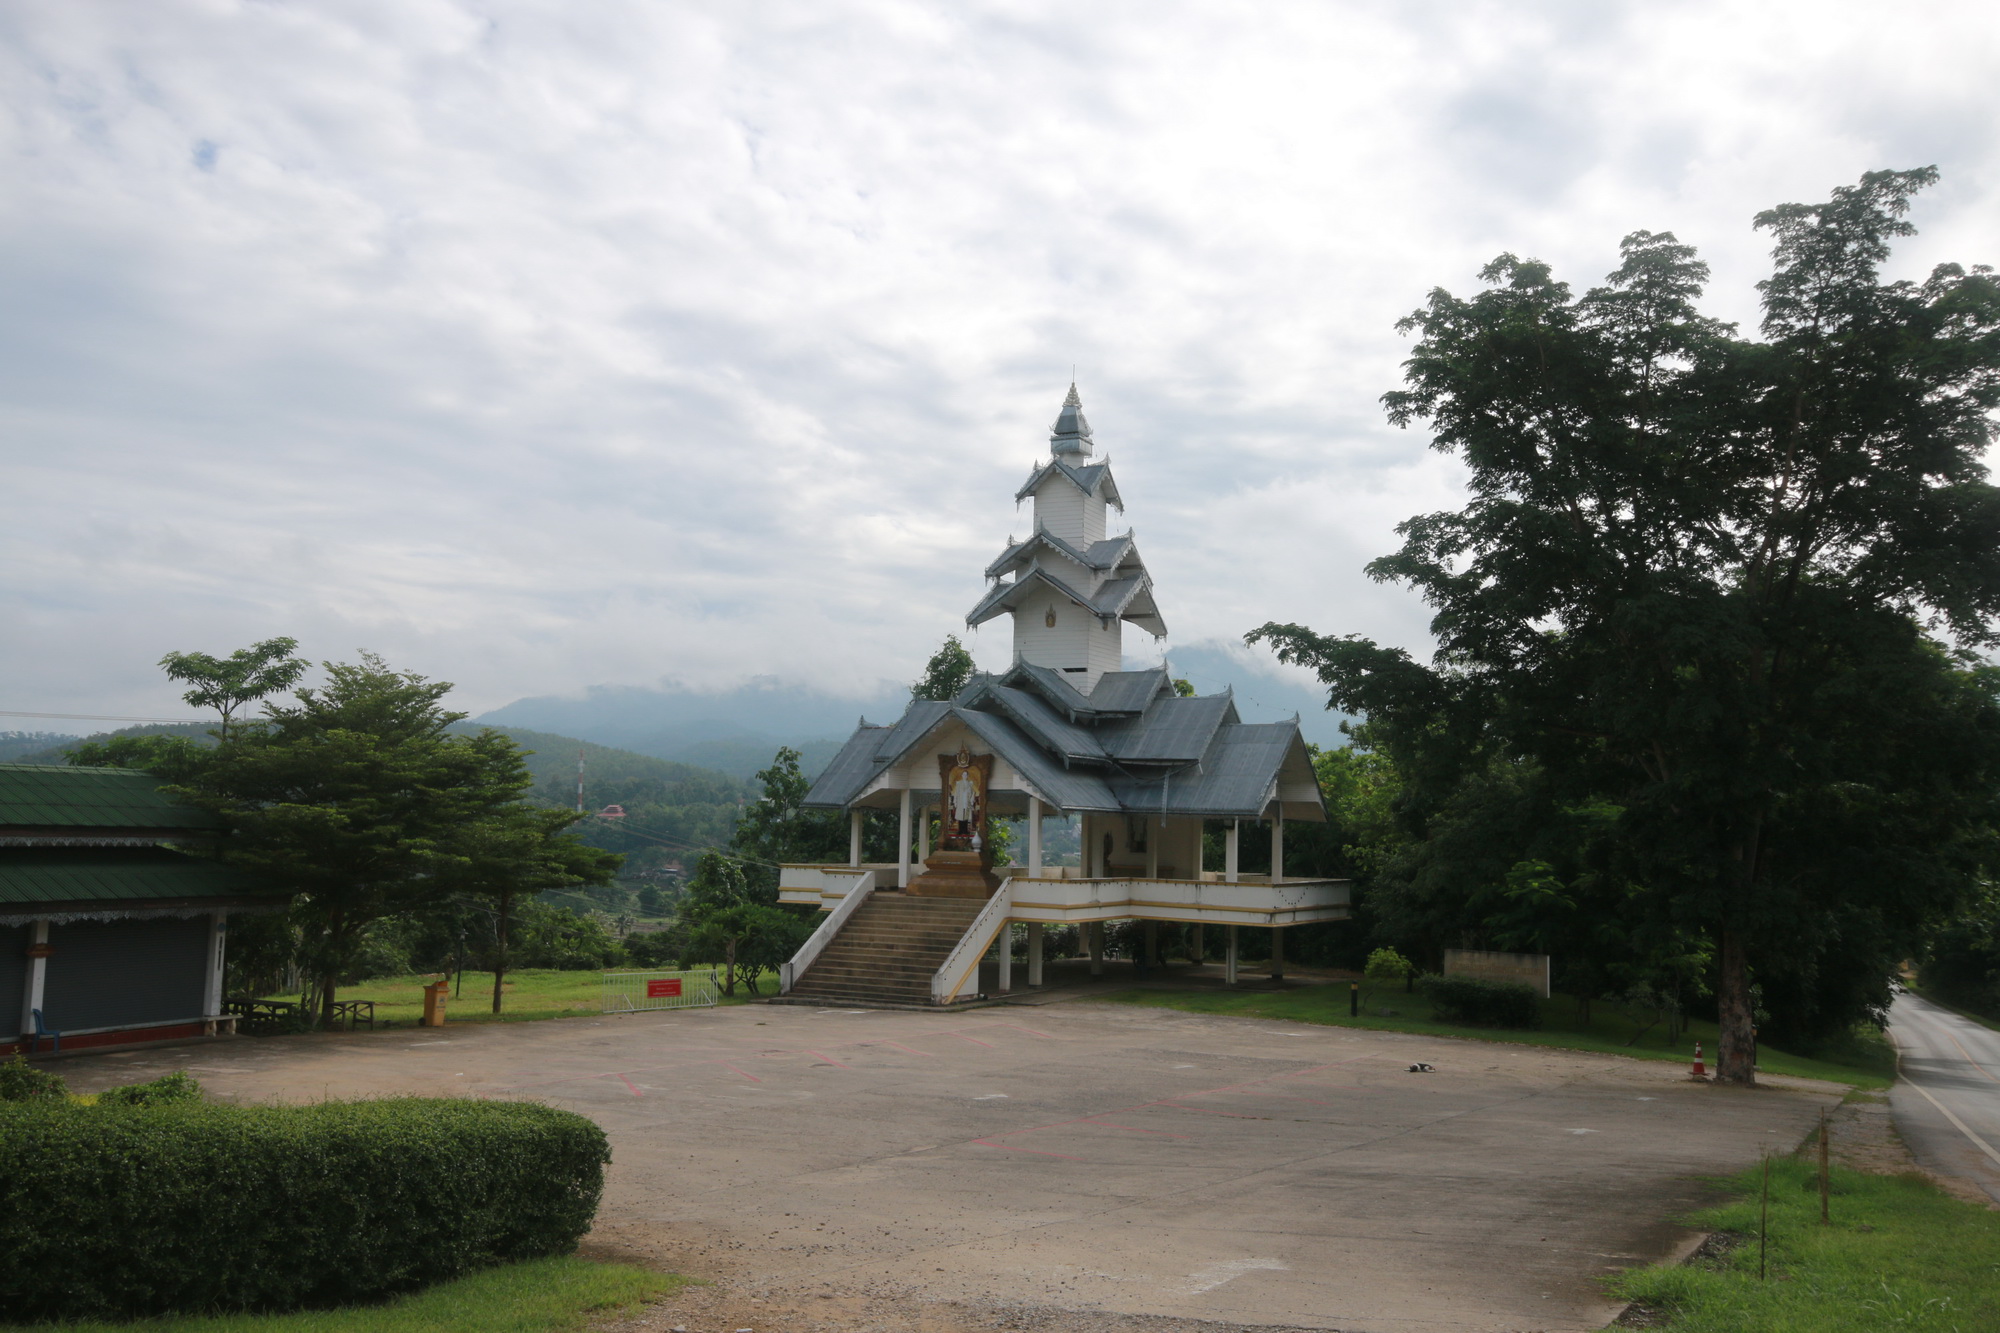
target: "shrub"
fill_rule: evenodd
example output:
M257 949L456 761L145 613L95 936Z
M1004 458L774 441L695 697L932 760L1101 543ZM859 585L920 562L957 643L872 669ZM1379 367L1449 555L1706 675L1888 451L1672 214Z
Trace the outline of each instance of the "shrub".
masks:
M1374 984L1404 980L1412 976L1416 970L1413 964L1393 947L1382 947L1371 952L1365 963L1364 978Z
M625 938L624 947L631 964L641 968L654 969L671 969L677 967L679 958L686 949L687 935L685 930L677 925L662 930L631 933Z
M41 1099L60 1100L67 1097L67 1085L61 1077L28 1064L24 1057L17 1053L13 1058L0 1066L0 1102L28 1101Z
M491 1264L569 1252L593 1219L609 1154L602 1130L580 1115L536 1104L412 1098L385 1101L239 1107L192 1101L87 1107L49 1101L0 1106L0 1303L9 1321L117 1319L160 1314L330 1306L380 1299Z
M115 1087L100 1094L97 1101L99 1106L146 1106L165 1105L180 1102L199 1102L202 1096L199 1084L185 1073L178 1071L149 1082Z
M1464 976L1430 976L1423 982L1438 1018L1448 1022L1526 1029L1538 1028L1541 1023L1540 998L1534 988L1521 983L1488 981Z

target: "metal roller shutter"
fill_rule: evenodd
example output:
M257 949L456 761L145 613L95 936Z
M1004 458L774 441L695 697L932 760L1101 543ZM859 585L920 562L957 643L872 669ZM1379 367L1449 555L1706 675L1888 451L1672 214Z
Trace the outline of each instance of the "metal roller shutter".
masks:
M0 1034L13 1035L26 1023L24 1000L28 961L24 955L32 937L29 927L0 927Z
M209 922L203 917L72 923L51 927L52 954L46 971L44 1012L47 1026L62 1030L106 1028L201 1017Z

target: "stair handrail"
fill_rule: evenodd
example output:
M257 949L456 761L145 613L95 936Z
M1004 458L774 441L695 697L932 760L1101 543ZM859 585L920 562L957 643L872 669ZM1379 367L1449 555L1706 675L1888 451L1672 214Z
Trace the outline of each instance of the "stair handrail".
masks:
M932 978L931 995L933 1003L944 1004L954 999L994 939L1008 925L1011 915L1014 879L1010 878L1001 884L974 918Z
M860 873L848 891L791 959L779 965L779 994L789 994L799 978L838 934L848 920L875 889L878 872L870 870Z

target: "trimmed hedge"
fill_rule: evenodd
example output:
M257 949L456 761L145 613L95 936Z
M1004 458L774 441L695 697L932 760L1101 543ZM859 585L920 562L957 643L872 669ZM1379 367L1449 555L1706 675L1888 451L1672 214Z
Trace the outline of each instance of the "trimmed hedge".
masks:
M1425 979L1424 988L1431 997L1436 1017L1447 1022L1520 1029L1535 1029L1541 1026L1540 996L1534 988L1522 983L1488 981L1464 976L1433 976Z
M0 1307L9 1321L72 1320L340 1305L379 1299L491 1264L570 1252L596 1213L609 1152L602 1130L583 1116L537 1104L413 1098L299 1106L230 1106L191 1102L96 1106L44 1102L0 1104Z

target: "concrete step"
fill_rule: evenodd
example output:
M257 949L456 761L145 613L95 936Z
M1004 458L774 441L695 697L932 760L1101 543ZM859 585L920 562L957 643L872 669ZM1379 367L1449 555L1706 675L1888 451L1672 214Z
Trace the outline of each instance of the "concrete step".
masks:
M828 949L847 947L889 948L906 952L947 953L956 946L962 935L941 933L933 936L915 938L884 931L866 931L850 935L844 932L828 945Z

